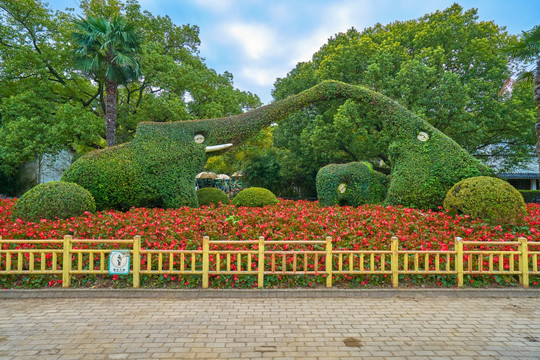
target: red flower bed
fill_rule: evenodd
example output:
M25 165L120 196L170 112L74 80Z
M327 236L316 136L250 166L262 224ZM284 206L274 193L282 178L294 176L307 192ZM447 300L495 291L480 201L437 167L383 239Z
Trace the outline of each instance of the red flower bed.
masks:
M335 248L352 249L389 249L391 236L399 237L401 249L427 249L440 250L453 249L455 236L466 240L497 241L512 241L523 236L534 242L540 240L540 204L527 204L528 214L525 226L517 227L488 226L478 219L472 219L467 216L451 216L444 212L423 211L402 207L364 206L356 208L346 206L321 208L314 202L281 200L277 205L260 208L235 207L231 205L222 207L184 208L173 210L134 208L127 212L106 211L66 220L51 221L43 220L39 223L29 223L18 220L14 222L10 220L10 210L14 203L14 199L0 200L0 236L4 239L60 239L65 235L71 235L75 238L100 239L122 239L140 235L143 247L159 249L178 248L199 248L204 234L213 239L256 239L262 235L267 240L321 240L328 236L332 236Z
M222 207L184 208L173 210L134 208L127 212L106 211L66 220L51 221L43 220L39 223L31 223L18 220L14 222L9 219L14 199L0 200L0 236L5 239L60 239L65 235L71 235L75 238L130 238L139 234L147 248L160 248L200 241L203 235L208 235L212 239L256 239L262 235L267 240L282 240L323 239L327 236L332 236L337 247L359 246L376 249L388 248L391 236L398 236L404 249L446 249L456 236L469 240L516 240L520 235L532 240L540 238L540 205L530 203L527 207L529 214L526 219L526 227L513 227L489 226L477 219L471 219L467 216L450 216L444 212L421 211L414 209L399 207L365 206L355 208L346 206L321 208L315 202L297 201L281 201L278 205L259 208L235 207L231 205Z

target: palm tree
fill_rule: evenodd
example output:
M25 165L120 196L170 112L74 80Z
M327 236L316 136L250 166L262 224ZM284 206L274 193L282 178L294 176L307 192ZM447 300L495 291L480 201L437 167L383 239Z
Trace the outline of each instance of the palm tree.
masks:
M537 122L535 125L535 130L537 137L536 151L540 169L540 25L537 25L532 29L523 33L522 37L518 43L508 48L509 54L519 61L531 63L535 64L532 70L526 69L519 74L518 81L528 81L533 82L534 98L538 107L538 117Z
M107 147L115 145L115 139L117 112L118 86L140 76L140 64L137 57L140 51L140 39L133 24L129 23L122 17L115 17L110 21L104 18L95 18L90 16L86 19L82 19L76 22L77 31L72 34L78 45L75 55L82 70L91 74L99 81L104 80L106 96L105 118Z

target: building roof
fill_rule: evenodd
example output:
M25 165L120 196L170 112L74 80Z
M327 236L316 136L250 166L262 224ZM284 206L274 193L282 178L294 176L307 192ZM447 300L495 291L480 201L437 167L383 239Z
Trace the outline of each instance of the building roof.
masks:
M539 179L539 169L538 160L535 156L531 160L525 163L518 167L514 167L504 172L498 173L498 177L505 179Z
M514 172L510 173L499 173L497 176L504 179L539 179L539 174L537 173L529 172L531 173L523 172Z

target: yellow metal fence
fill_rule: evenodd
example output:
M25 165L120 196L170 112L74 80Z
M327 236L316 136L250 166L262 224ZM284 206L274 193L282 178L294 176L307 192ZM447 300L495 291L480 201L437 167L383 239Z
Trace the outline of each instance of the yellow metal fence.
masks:
M204 236L202 249L188 250L143 249L139 235L127 240L75 239L66 235L63 240L4 240L0 238L0 275L62 275L62 287L70 287L72 275L97 274L108 274L108 258L111 251L117 249L129 249L132 259L130 272L133 276L133 287L139 288L141 275L201 275L203 288L208 288L210 275L257 275L257 287L263 288L265 275L326 275L326 286L331 288L333 275L363 275L384 274L391 277L392 287L398 287L399 275L456 275L457 287L462 287L464 275L519 275L520 285L529 287L529 275L540 275L538 267L538 257L540 253L540 241L528 242L525 237L512 242L465 241L456 237L454 250L400 250L398 237L391 237L391 250L360 250L334 249L330 236L323 241L265 241L262 236L257 240L212 240ZM297 245L303 248L293 248Z

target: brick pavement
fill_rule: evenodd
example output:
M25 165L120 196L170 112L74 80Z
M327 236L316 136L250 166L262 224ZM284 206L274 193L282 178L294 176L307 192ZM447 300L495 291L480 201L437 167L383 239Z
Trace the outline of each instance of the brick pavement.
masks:
M540 301L538 297L472 298L429 297L418 295L414 297L352 298L198 298L192 299L170 298L25 298L0 300L0 359L229 359L236 358L259 359L378 359L540 359Z

